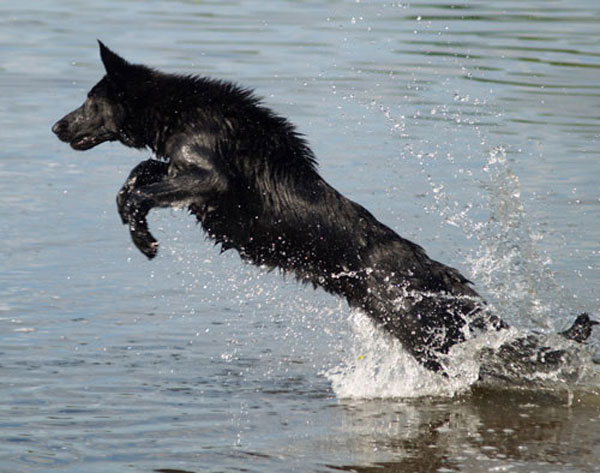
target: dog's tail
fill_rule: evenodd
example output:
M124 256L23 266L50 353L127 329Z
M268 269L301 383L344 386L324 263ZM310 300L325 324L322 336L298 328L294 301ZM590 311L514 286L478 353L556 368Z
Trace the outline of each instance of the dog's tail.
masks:
M581 343L585 341L591 335L593 326L600 324L600 322L590 319L589 314L583 313L577 317L572 326L568 329L559 333L568 339Z

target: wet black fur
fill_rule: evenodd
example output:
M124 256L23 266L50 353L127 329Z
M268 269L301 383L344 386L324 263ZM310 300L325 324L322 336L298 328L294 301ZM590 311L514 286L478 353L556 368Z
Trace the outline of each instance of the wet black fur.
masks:
M198 218L207 234L225 249L235 248L243 258L255 264L294 273L298 279L345 298L351 307L359 308L390 333L422 364L433 371L442 369L444 356L453 345L464 340L474 331L506 328L506 323L486 313L482 299L458 271L429 258L421 247L401 237L361 206L343 196L323 180L317 172L315 157L304 139L289 122L264 106L251 92L230 83L201 77L166 74L141 65L130 64L100 43L101 56L107 73L91 91L85 103L56 123L52 131L76 149L88 149L104 141L118 141L130 147L151 149L159 159L143 161L135 167L117 197L119 212L137 247L150 259L156 255L158 244L147 228L146 215L153 207L187 207Z

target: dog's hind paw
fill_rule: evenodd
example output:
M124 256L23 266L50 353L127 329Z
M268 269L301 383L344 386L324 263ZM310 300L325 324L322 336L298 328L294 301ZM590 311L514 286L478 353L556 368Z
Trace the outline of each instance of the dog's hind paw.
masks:
M585 313L581 313L576 319L572 326L568 329L559 333L569 339L582 343L591 335L593 326L600 324L599 322L590 318L589 314Z

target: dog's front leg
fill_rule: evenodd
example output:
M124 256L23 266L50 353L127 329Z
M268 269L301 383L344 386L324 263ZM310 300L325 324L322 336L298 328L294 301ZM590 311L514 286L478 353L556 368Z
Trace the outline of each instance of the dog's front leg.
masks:
M150 209L157 207L186 207L190 205L203 206L210 197L214 197L219 187L219 182L211 172L196 172L174 177L169 177L157 182L141 187L136 187L128 196L122 207L121 215L125 223L129 224L130 233L133 241L137 248L150 259L157 255L158 243L148 229L146 217Z
M116 197L119 214L124 224L127 224L129 221L126 210L126 205L132 192L137 188L143 187L161 181L168 176L169 163L150 159L141 162L133 168L124 184L119 191Z

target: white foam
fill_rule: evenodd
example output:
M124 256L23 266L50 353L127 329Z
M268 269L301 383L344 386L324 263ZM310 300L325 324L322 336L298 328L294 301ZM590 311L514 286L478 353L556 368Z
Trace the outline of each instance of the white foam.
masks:
M473 359L460 363L452 363L448 370L449 376L446 378L423 367L409 354L403 349L398 341L385 333L373 323L369 317L356 309L349 318L353 335L350 348L341 365L331 369L324 373L331 383L336 396L340 398L365 399L382 398L406 398L428 396L453 396L467 390L478 377L479 366Z

